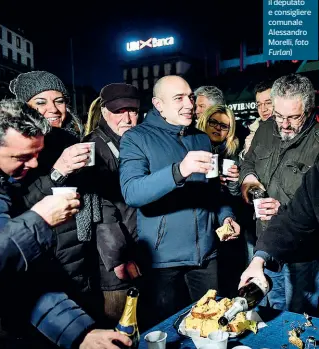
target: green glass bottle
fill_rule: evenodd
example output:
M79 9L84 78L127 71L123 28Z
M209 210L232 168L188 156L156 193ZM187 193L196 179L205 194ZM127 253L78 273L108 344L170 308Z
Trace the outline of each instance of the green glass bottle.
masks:
M120 320L115 329L117 331L128 336L132 340L132 344L131 349L138 349L140 339L140 335L137 323L137 315L136 317L137 309L137 304L139 293L137 288L132 287L127 291L127 295L125 307L122 315ZM119 347L123 348L125 347L122 343ZM119 345L118 343L115 344Z

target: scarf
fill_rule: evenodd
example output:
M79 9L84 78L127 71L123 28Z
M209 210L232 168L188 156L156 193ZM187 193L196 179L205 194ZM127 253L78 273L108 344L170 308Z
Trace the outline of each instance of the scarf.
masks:
M83 194L83 203L84 203L83 207L75 216L77 228L77 235L79 241L90 241L92 237L92 228L94 224L100 222L102 219L102 208L100 199L97 194Z

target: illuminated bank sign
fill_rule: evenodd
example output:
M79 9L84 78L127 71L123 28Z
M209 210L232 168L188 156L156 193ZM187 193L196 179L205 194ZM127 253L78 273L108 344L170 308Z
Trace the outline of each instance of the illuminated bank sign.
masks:
M160 38L162 39L154 38L149 38L148 40L144 41L143 40L133 41L126 44L126 47L127 51L133 51L142 50L142 49L147 47L152 48L175 45L174 44L174 37L170 37L166 38Z

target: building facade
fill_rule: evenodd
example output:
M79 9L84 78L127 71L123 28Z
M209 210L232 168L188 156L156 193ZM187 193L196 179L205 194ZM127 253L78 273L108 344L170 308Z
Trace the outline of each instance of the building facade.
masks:
M0 99L5 98L12 97L12 96L9 90L9 82L17 76L18 74L29 71L34 69L34 52L33 43L18 32L13 31L6 27L0 24Z

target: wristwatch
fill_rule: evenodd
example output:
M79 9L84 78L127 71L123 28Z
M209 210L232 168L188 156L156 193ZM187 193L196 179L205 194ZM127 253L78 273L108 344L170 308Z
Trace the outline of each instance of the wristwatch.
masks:
M67 178L69 176L66 176L62 175L59 171L53 168L51 170L50 177L52 181L58 184L63 184Z

